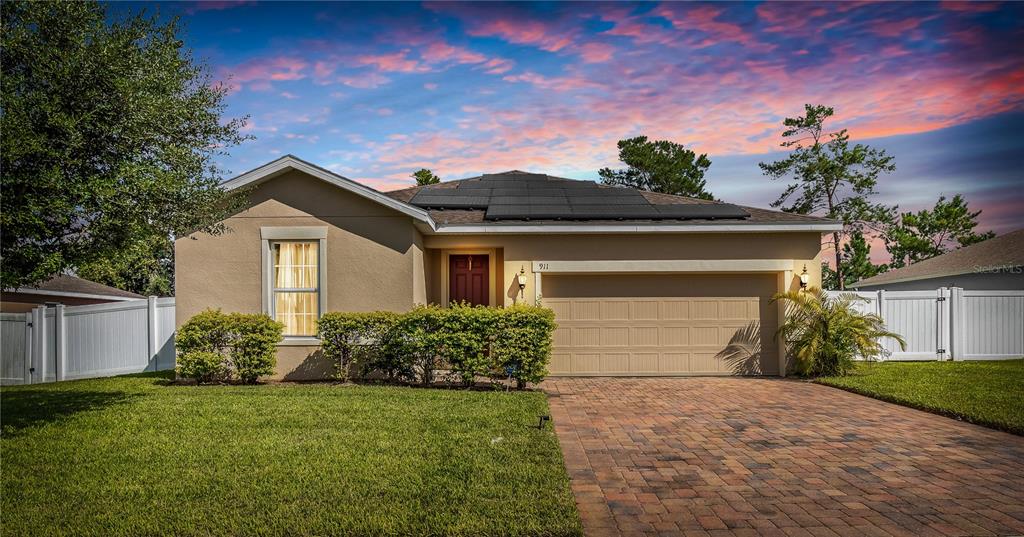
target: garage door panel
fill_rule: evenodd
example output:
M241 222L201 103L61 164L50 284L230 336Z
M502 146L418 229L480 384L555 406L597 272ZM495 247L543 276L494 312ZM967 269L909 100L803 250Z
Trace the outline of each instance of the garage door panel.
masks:
M690 319L690 306L689 301L677 299L676 300L668 299L663 304L663 313L662 320L686 320Z
M543 304L554 312L556 319L568 320L572 320L571 311L572 305L570 301L564 300L558 300L553 299L549 300L545 300Z
M572 329L560 326L553 332L553 345L557 348L572 346Z
M658 365L658 372L686 372L691 370L690 363L690 354L678 352L666 352L660 354Z
M626 301L605 301L601 303L601 319L609 321L620 320L626 321L630 319L630 303Z
M601 331L601 338L603 346L614 347L628 347L630 344L630 329L626 327L609 327Z
M572 341L573 345L577 347L589 347L587 346L597 347L601 346L601 328L597 327L578 327L572 329L573 336Z
M639 374L646 373L653 371L658 371L659 365L659 353L633 353L630 357L630 372Z
M762 329L760 325L762 314L773 327L775 322L775 307L768 307L768 297L648 297L634 298L612 297L555 298L544 300L556 313L557 328L551 370L554 375L656 375L775 374L776 352L771 336L775 328Z
M641 326L639 327L632 327L630 330L629 344L634 347L655 346L659 345L659 326Z
M630 372L630 353L602 353L600 357L600 366L602 371L614 374L625 374Z
M685 326L666 326L662 328L662 341L665 346L685 346L689 344L690 340L690 328Z
M579 321L597 321L601 320L601 316L600 303L596 301L574 301L572 304L572 320Z
M660 320L661 306L660 301L650 300L638 300L631 303L627 302L630 306L631 310L631 319L636 321L651 320Z
M600 353L572 353L570 372L577 374L602 374L603 372L601 368Z
M719 342L719 334L718 327L714 326L693 326L690 330L692 336L690 345L695 346L704 346L717 345Z
M692 319L697 320L717 320L720 318L720 314L719 310L720 302L715 299L708 300L704 299L700 300L695 300L691 303Z

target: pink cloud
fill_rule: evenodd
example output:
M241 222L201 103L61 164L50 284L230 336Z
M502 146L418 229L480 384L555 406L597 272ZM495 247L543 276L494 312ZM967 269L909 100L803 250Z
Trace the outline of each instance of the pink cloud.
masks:
M513 68L514 64L515 63L510 60L499 58L493 58L482 65L482 67L487 74L504 74Z
M1003 2L977 1L944 1L939 4L945 10L963 12L991 12L999 9Z
M388 54L368 55L362 55L355 58L356 62L361 65L374 66L379 70L385 72L400 72L405 73L430 71L429 67L422 65L416 60L408 58L408 50Z
M431 63L435 63L452 62L460 64L473 64L487 62L487 56L470 50L463 47L457 47L441 41L436 41L431 43L424 49L419 52L424 61Z
M584 62L589 63L600 63L605 62L611 59L615 51L614 47L606 43L594 42L590 42L579 46L577 50Z
M527 72L517 75L507 75L502 78L508 82L521 82L531 84L540 88L558 91L569 91L582 89L596 86L597 85L582 76L560 77L546 77L534 72Z
M297 57L278 56L266 58L255 58L234 66L220 69L221 77L230 78L232 85L237 85L239 90L243 85L252 90L262 91L271 89L271 81L291 81L303 79L307 76L305 72L309 65L307 61Z
M389 83L390 79L375 72L351 76L340 76L335 81L350 87L362 89L373 89Z

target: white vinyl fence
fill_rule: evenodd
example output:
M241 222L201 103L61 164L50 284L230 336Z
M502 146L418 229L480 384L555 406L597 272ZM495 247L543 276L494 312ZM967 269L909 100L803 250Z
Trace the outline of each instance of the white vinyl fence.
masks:
M175 325L175 298L151 298L95 305L39 307L28 313L0 313L0 384L26 384L172 369L175 364L173 340Z
M930 291L828 291L829 296L851 293L865 299L857 305L860 310L880 315L889 330L903 336L907 343L906 351L902 351L893 339L886 338L883 343L889 353L887 360L978 360L1014 358L1024 356L1024 291L975 291L952 287L945 287Z

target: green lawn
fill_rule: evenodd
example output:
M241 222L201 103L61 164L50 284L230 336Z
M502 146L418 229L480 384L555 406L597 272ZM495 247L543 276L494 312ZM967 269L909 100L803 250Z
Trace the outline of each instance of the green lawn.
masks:
M0 521L5 535L337 535L342 534L580 535L581 527L556 437L550 429L536 430L537 415L549 413L544 394L529 392L480 392L392 387L312 385L224 386L171 386L159 374L4 388L0 395L3 428Z
M842 388L876 398L913 407L1024 435L1024 359L1011 360L962 362L893 362L860 364L856 372L850 376L821 378L817 382Z

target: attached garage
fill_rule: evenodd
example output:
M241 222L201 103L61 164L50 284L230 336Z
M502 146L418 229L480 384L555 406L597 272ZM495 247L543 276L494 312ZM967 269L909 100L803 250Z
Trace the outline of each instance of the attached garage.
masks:
M778 286L777 276L772 274L552 274L543 276L543 305L554 309L558 323L550 368L553 375L634 376L762 374L778 375L778 351L773 337L779 321L778 305L769 303Z

